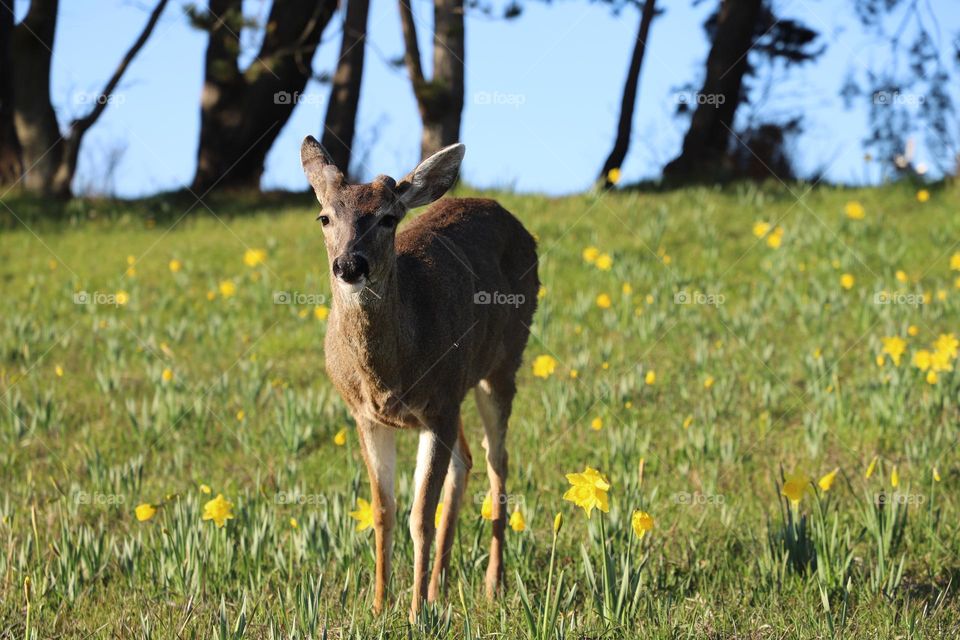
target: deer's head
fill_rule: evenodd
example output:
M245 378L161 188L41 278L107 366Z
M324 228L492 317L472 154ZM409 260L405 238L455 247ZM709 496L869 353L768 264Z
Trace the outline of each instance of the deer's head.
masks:
M378 176L369 184L347 184L342 173L334 164L325 150L315 138L309 136L304 139L301 149L301 164L322 208L318 219L322 226L331 272L337 285L345 294L358 296L367 287L375 287L390 276L396 264L395 239L397 225L409 209L428 204L440 198L455 182L465 150L464 144L457 144L444 148L420 163L413 171L399 181L385 175Z

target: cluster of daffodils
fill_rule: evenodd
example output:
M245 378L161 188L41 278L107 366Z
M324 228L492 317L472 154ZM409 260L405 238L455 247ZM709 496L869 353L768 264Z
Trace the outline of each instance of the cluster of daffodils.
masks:
M960 341L953 333L940 334L936 340L932 342L929 348L919 348L913 351L910 362L912 366L924 374L927 382L932 385L938 382L942 373L952 371L957 358ZM908 345L906 340L899 336L885 336L881 338L882 349L876 360L878 366L884 366L888 361L896 367L900 366L903 361ZM912 327L907 331L911 336L916 334Z
M219 493L214 497L203 504L202 521L211 521L219 528L223 528L228 520L234 519L233 509L234 504L226 499L223 494ZM163 504L141 503L135 507L134 514L138 522L147 522L153 519ZM213 492L208 485L201 484L199 488L201 493L209 495ZM167 495L166 502L176 499L176 495Z
M767 245L771 248L778 249L782 244L784 229L780 226L774 226L765 221L759 221L753 224L753 235L759 240L765 240Z
M582 472L566 474L566 478L570 486L562 498L583 509L589 520L594 508L604 513L609 513L609 504L608 493L611 487L609 480L597 470L588 466ZM653 530L655 525L654 518L649 514L640 510L635 510L631 519L631 525L638 538L642 539L648 532Z

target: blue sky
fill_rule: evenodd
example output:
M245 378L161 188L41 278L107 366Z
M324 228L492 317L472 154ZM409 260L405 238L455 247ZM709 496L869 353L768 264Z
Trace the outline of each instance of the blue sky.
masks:
M509 21L467 14L467 85L462 138L468 149L462 173L471 184L553 194L577 192L590 186L612 143L622 88L639 16L632 6L616 17L606 5L580 0L561 0L551 3L527 2L522 17ZM188 184L194 172L205 35L189 26L183 14L183 0L172 1L153 36L129 70L110 107L84 141L78 180L101 190L110 156L119 157L112 188L122 196L138 196ZM820 32L829 49L815 65L769 76L775 113L785 107L801 107L806 115L806 132L796 144L801 171L826 167L829 180L860 183L877 177L864 162L861 141L866 132L864 109L844 110L839 94L848 69L864 69L879 54L851 16L846 0L782 0L779 15L799 18ZM657 176L662 166L678 153L687 122L674 116L679 86L699 83L708 46L701 27L714 2L660 1L666 11L653 25L645 59L630 151L622 170L626 181ZM363 175L402 174L416 164L419 152L419 120L406 72L388 64L403 52L396 0L371 0L367 57L355 147L364 156ZM149 0L62 0L51 91L62 123L83 112L145 22L150 6ZM264 188L307 188L297 160L302 136L320 133L329 87L313 81L267 158ZM955 0L933 0L943 41L949 44L960 32L960 8ZM332 71L339 51L339 14L328 29L313 65L316 72ZM428 0L414 0L425 62L429 66L431 6ZM267 0L246 1L248 14L264 16L270 6ZM16 0L18 18L27 9L28 0Z

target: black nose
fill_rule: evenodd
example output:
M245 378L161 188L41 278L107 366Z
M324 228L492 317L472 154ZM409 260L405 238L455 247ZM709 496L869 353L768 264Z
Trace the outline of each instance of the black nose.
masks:
M355 283L363 277L369 277L369 266L365 258L361 255L357 253L348 253L335 258L333 262L333 274L338 278L347 283Z

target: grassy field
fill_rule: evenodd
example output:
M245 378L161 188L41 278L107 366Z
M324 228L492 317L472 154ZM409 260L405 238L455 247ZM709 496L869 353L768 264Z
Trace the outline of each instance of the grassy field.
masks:
M407 528L416 438L401 436L392 609L380 617L372 615L372 534L348 515L369 492L352 422L323 372L327 264L313 203L307 198L269 205L214 200L179 219L192 200L70 204L55 221L38 219L44 203L8 198L0 211L3 296L0 328L0 638L293 638L446 637L469 638L935 637L960 633L960 563L957 345L951 334L960 335L960 220L956 185L918 190L908 185L861 191L776 185L559 198L493 194L539 237L543 288L509 435L511 509L522 513L524 531L508 530L507 588L502 601L489 605L481 594L490 526L481 513L487 482L482 463L472 471L444 606L428 609L413 628L407 622L412 551ZM609 512L591 515L564 499L568 474L595 467L609 479ZM221 493L233 506L224 527L202 518L205 504ZM479 419L471 397L463 415L476 462L481 462ZM655 527L640 538L631 525L635 510L649 513ZM554 538L556 513L564 523Z

